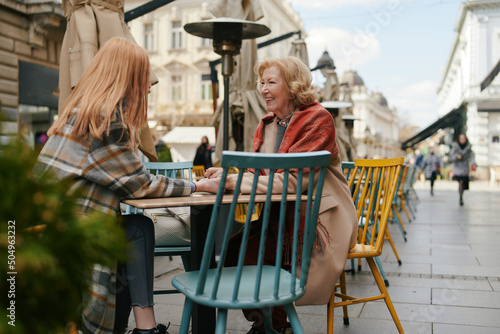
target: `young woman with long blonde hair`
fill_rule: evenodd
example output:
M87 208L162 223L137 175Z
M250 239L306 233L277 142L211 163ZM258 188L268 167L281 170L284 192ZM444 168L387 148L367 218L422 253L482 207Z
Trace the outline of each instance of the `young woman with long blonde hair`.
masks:
M167 178L161 175L150 175L136 154L136 132L147 122L147 98L150 85L150 66L147 52L139 46L122 38L112 38L101 48L70 95L57 120L48 131L49 138L39 155L35 173L51 172L57 179L72 179L73 185L71 191L78 190L81 194L78 206L82 216L96 210L107 214L120 215L120 202L124 198L187 196L194 191L217 192L219 180L201 180L191 184L187 181ZM127 215L122 218L124 227L132 245L127 261L116 277L121 286L117 287L113 281L114 272L104 269L94 269L90 298L82 312L83 333L123 333L127 325L129 313L133 309L137 328L133 329L134 334L166 333L166 326L156 324L153 307L153 282L154 230L151 220L141 215Z

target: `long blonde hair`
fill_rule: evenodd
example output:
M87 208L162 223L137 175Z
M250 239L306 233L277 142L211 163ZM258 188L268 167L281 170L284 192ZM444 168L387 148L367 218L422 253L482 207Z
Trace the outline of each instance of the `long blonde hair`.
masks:
M275 65L280 70L283 75L284 79L292 100L295 106L305 105L313 102L317 100L319 96L317 87L312 84L312 76L310 70L303 61L296 57L292 56L280 58L271 58L265 59L256 64L255 71L258 76L260 81L265 70Z
M150 66L148 54L143 48L122 38L112 38L102 46L89 66L85 71L66 102L57 120L48 131L48 135L52 135L61 130L75 111L77 115L72 134L77 137L87 138L89 134L95 138L102 139L104 133L109 134L111 121L114 120L115 110L119 111L124 128L130 135L130 142L133 143L136 131L147 122L147 99L150 86Z

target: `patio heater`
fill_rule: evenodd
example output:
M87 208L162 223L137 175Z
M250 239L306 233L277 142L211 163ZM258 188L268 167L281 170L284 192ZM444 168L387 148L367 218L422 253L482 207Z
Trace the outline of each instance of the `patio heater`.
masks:
M339 109L342 108L347 108L352 106L353 105L351 102L339 101L323 101L325 102L321 102L321 104L325 109L331 113L334 119L339 115Z
M271 31L267 26L250 21L232 18L225 18L223 17L186 24L184 28L187 33L200 37L213 39L214 52L222 56L222 74L224 78L224 93L223 116L223 150L228 150L229 139L228 134L229 110L229 86L230 78L234 70L234 61L233 56L240 54L241 43L243 39L251 39L263 36L269 34Z
M353 115L343 115L341 118L344 123L346 128L351 132L352 130L354 125L354 121L360 119Z

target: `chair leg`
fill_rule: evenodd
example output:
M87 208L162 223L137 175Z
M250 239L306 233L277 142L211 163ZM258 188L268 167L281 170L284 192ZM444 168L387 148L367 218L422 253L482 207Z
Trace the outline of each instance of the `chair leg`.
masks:
M220 307L217 311L217 317L215 333L218 334L224 334L226 329L227 318L228 310L226 309L220 309Z
M404 202L404 198L402 198L403 196L400 197L400 202L401 206L406 214L406 215L408 219L410 223L411 221L411 219L408 211Z
M382 295L384 295L384 299L390 313L397 328L400 333L404 333L404 331L401 324L387 290L376 264L373 258L366 258L367 261L374 277L377 285Z
M420 202L419 198L414 188L411 188L411 190L415 198L416 202L416 203Z
M394 219L397 223L400 230L404 238L405 242L407 241L406 236L406 231L398 213L395 204L393 204L392 207L391 207Z
M388 229L386 229L385 234L386 234L386 238L383 239L388 240L398 261L398 264L401 265L402 263L399 257L395 246L393 242L392 238Z
M341 273L341 275L339 279L340 281L340 287L342 295L347 295L346 282L346 280L345 273ZM343 321L344 325L349 325L348 309L346 304L343 307ZM344 301L348 299L343 298L342 300Z
M389 285L389 282L387 278L383 269L382 264L379 258L380 257L375 257L374 260L376 263L379 269L379 271L382 277L383 277L383 281L386 287L390 286Z
M330 300L327 306L327 334L333 334L334 318L334 307L335 291L333 291L331 295Z
M186 272L188 271L192 271L190 269L191 258L190 254L183 254L185 255L181 255L182 262Z
M179 332L179 334L188 334L189 327L191 315L192 311L193 303L190 299L186 298L185 297L185 301L184 305Z
M264 318L264 322L265 332L268 333L275 334L279 334L277 331L273 329L272 322L272 312L270 307L264 307L262 310L262 311Z
M415 215L413 207L412 207L408 197L406 193L405 192L404 199L405 201L410 213L411 213L413 219L415 219Z
M303 328L302 327L298 316L294 306L293 307L293 303L291 303L284 305L284 307L286 312L294 333L299 333L303 334L304 332Z
M351 275L355 275L355 264L354 259L351 259L351 269L349 270L351 274Z

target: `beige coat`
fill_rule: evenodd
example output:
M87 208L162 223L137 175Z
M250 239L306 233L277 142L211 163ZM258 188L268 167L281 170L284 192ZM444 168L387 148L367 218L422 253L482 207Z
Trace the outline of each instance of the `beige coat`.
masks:
M61 110L68 97L97 52L100 46L113 37L122 37L135 43L134 39L123 19L124 9L124 2L120 0L63 0L63 7L67 22L67 26L61 49L59 77L59 112ZM152 161L158 161L151 132L147 125L141 131L139 138L140 142L139 149ZM158 80L155 74L151 72L151 83L156 84Z
M305 295L295 304L300 305L318 305L327 304L336 282L344 269L348 252L356 243L358 219L346 180L342 172L340 159L338 154L331 162L326 171L319 216L320 220L327 229L331 240L323 250L314 250ZM261 153L274 153L277 126L275 121L265 127L264 136L264 141L260 149ZM241 188L243 193L250 193L254 174L246 173ZM281 193L282 185L282 174L275 174L275 179L272 192ZM267 190L267 176L260 176L257 191L264 194ZM295 190L296 184L296 178L290 178L289 191ZM303 189L307 189L308 177L303 178ZM323 235L323 241L328 239ZM321 233L321 229L317 230Z

